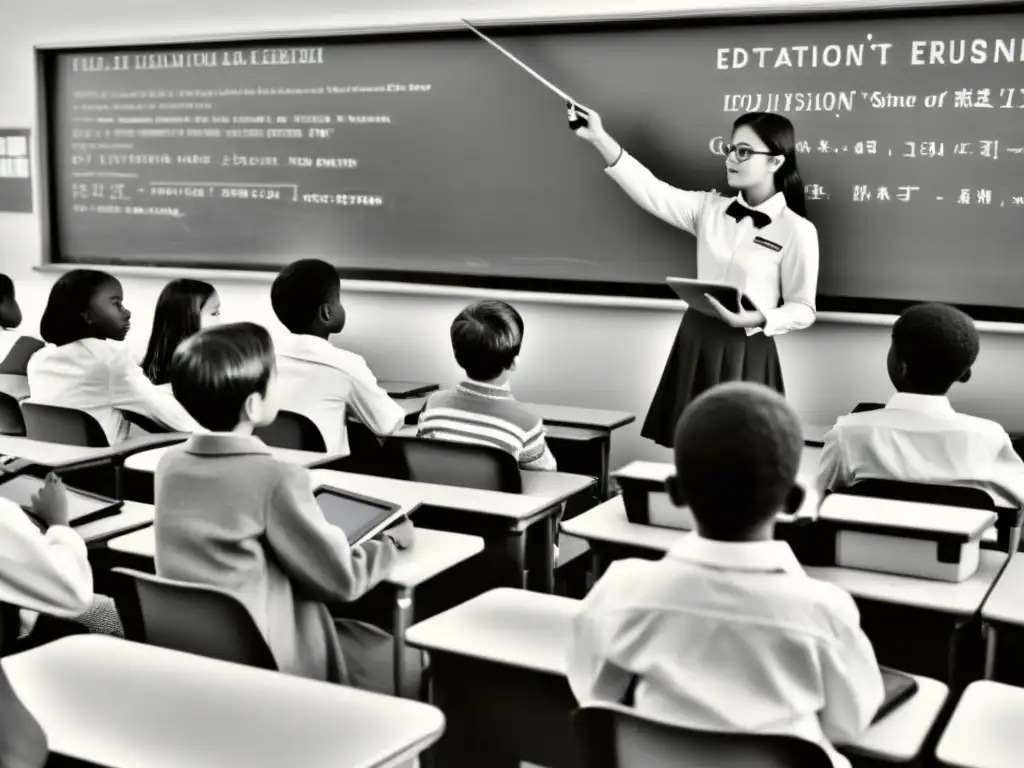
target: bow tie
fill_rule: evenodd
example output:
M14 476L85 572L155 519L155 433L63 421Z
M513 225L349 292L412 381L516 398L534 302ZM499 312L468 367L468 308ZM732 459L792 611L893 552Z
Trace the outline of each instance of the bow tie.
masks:
M750 217L755 228L759 229L771 224L771 218L765 213L748 208L740 203L738 200L734 200L726 210L726 214L734 218L737 222L741 222L745 217Z

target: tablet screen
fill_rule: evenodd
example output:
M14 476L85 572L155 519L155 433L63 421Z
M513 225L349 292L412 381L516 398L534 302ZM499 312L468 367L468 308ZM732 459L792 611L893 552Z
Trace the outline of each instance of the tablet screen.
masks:
M917 681L910 675L884 666L879 667L881 673L885 692L883 702L873 721L876 722L884 717L912 696L916 691L918 687Z
M362 496L333 488L320 488L313 493L328 522L344 531L351 545L356 545L378 533L397 519L400 507L389 502Z
M69 522L73 525L84 524L116 513L122 507L122 502L101 496L95 496L67 487ZM27 512L31 512L33 495L37 494L45 484L44 480L26 475L21 475L0 485L0 497L13 502Z

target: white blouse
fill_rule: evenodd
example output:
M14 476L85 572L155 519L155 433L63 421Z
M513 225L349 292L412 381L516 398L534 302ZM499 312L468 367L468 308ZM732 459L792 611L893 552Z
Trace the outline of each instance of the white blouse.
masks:
M130 425L118 409L125 409L141 414L174 431L187 432L206 432L170 393L152 384L124 345L96 339L86 339L61 346L48 345L34 354L28 363L29 402L77 409L89 413L101 424L111 446L127 438Z
M812 325L816 315L815 301L819 266L819 249L816 229L810 221L788 209L784 195L780 192L758 206L745 206L770 216L772 222L760 229L755 228L749 216L738 222L724 211L739 197L725 197L710 192L680 190L658 179L635 158L624 151L619 160L606 171L638 205L664 221L697 236L697 275L700 280L721 282L736 287L749 296L765 315L764 328L747 329L748 334L762 332L769 337Z

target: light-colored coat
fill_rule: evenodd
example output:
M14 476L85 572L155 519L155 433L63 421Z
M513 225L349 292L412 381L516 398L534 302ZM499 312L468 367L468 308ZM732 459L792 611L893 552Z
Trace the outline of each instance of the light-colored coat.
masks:
M375 540L351 549L344 532L328 523L313 496L312 478L306 469L278 461L258 438L220 433L199 434L161 458L155 477L155 505L156 571L161 577L213 586L233 594L252 614L283 672L319 680L348 683L346 667L328 605L355 600L382 580L395 562L398 550L390 540Z

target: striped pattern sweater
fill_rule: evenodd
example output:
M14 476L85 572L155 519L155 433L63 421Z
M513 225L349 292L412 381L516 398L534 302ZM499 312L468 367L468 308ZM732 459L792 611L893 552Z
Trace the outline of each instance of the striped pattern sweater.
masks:
M437 392L429 397L419 417L417 436L454 442L473 443L494 446L515 456L521 468L529 470L556 470L556 462L545 441L545 429L541 419L527 410L515 400L508 389L466 380L453 389Z

